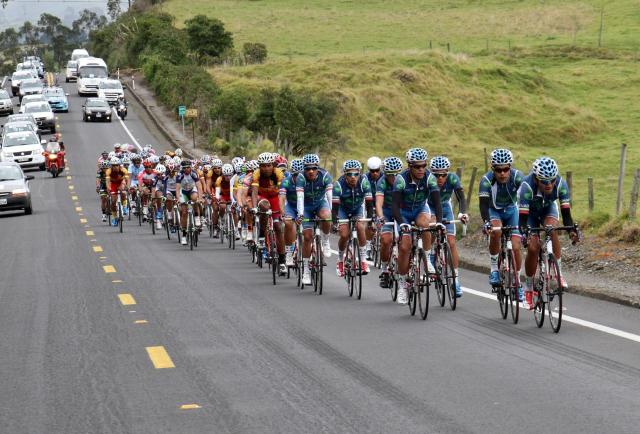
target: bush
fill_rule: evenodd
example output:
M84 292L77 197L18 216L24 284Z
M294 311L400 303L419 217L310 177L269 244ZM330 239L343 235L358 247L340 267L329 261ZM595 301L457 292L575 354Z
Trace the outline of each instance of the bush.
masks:
M219 58L224 52L233 47L233 38L231 33L226 31L223 23L219 20L208 17L204 15L197 15L185 22L185 28L189 48L196 54L199 62L205 56L209 56L215 58Z
M243 46L243 53L245 60L245 62L250 64L255 63L262 63L266 60L267 56L267 49L265 44L259 43L245 43Z
M248 96L241 90L232 89L232 90L223 91L216 99L210 112L210 116L222 122L224 128L234 131L246 126L249 118Z
M600 211L594 211L586 217L586 218L581 224L582 229L597 229L601 227L611 219L610 214Z

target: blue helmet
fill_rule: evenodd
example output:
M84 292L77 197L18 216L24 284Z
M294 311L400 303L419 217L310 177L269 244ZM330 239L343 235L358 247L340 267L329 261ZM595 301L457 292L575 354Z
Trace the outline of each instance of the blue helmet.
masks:
M384 173L390 175L399 173L403 167L402 161L397 157L391 156L393 157L388 157L384 159L383 164Z
M491 166L502 165L509 165L513 164L513 155L511 151L507 149L502 148L498 148L491 152Z
M305 154L302 159L304 166L311 165L319 165L320 163L320 159L318 155L316 154Z
M535 175L539 180L543 180L545 181L554 179L558 176L559 172L557 164L554 160L548 157L544 156L535 160L533 164L533 171Z
M300 173L304 170L304 166L303 159L293 159L290 164L291 172L295 174Z
M426 161L428 157L428 155L427 151L421 148L410 148L406 153L406 159L408 163L411 163L419 161Z
M448 158L444 156L440 155L432 158L430 162L430 170L448 170L451 166L451 164Z
M362 166L360 162L356 160L350 159L351 160L346 160L343 165L343 171L354 170L361 170Z

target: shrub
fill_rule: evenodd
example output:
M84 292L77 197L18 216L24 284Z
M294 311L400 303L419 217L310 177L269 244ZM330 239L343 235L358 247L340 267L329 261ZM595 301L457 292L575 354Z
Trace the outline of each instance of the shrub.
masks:
M219 20L208 17L204 15L197 15L185 22L185 29L187 36L188 46L197 56L199 62L205 55L210 57L219 58L224 52L233 47L233 38L231 33L226 31L223 23Z
M238 130L242 127L246 126L249 116L248 97L244 91L233 89L221 92L213 104L210 113L212 117L221 121L224 127L232 131Z
M600 211L594 211L585 218L581 223L581 227L584 229L597 229L601 227L611 219L610 214Z
M262 63L266 60L267 56L267 49L265 44L259 43L245 43L243 46L243 53L246 63Z

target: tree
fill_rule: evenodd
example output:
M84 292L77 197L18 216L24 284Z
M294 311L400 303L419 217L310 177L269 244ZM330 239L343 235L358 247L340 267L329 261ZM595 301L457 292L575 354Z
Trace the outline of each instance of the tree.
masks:
M79 18L73 21L72 28L78 42L84 42L88 40L90 32L104 27L107 23L107 19L104 15L99 16L94 12L85 8L80 14Z
M39 44L40 40L39 39L39 29L30 22L26 20L20 28L19 27L18 33L22 36L24 44L29 46L34 47Z
M57 32L58 27L62 25L60 18L51 14L43 13L37 23L39 28L40 34L46 36L48 41L52 41Z
M247 63L263 63L267 56L267 49L265 45L261 43L245 43L243 46L243 54Z
M120 1L118 0L107 0L107 5L108 15L112 18L110 19L114 20L119 16L121 12Z
M224 24L218 19L209 18L204 15L197 15L185 22L185 27L188 37L188 47L196 54L199 64L203 56L208 56L218 58L226 51L233 47L233 41L232 34L224 29Z
M0 32L0 50L4 54L5 58L14 60L17 64L19 50L20 48L19 35L14 28L7 28L4 32Z

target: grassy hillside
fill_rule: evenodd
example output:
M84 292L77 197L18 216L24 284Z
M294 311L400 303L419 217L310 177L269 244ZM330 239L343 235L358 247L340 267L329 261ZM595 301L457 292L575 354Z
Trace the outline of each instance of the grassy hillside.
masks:
M178 24L193 14L202 13L222 19L235 34L237 46L246 41L265 41L273 58L263 65L211 69L211 73L222 86L256 93L261 88L286 84L319 90L341 101L343 128L349 145L339 154L359 156L399 154L409 146L424 145L431 154L443 152L451 156L455 166L466 165L465 187L471 165L483 167L483 147L508 146L515 150L520 168L543 152L557 158L563 171L572 170L574 178L574 204L581 216L587 213L587 176L595 177L596 207L613 214L620 142L630 143L626 190L630 191L633 169L640 166L640 104L640 63L636 52L640 47L640 11L632 1L415 1L307 1L297 0L188 2L170 1L162 9L176 15ZM605 4L604 48L597 49L600 8ZM425 50L427 40L452 43L452 54L443 49Z

